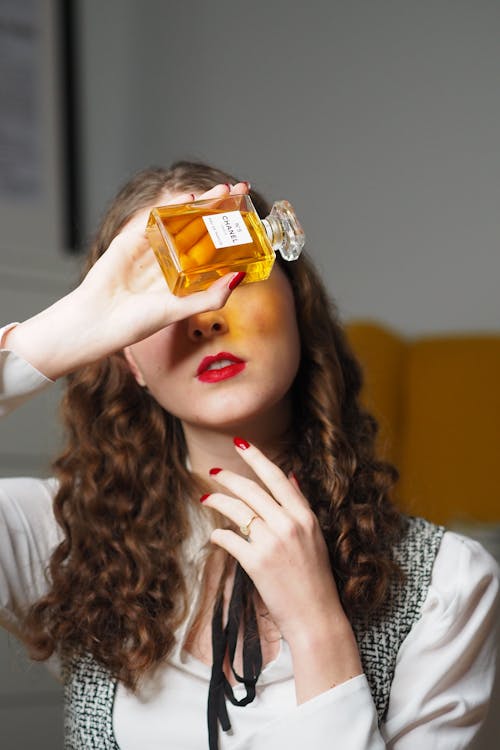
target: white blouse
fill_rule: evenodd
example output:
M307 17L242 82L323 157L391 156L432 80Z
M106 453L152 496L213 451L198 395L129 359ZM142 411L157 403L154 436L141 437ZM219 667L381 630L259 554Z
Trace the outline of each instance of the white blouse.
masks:
M468 747L485 715L494 678L497 635L496 625L499 573L497 564L478 542L446 531L435 561L431 582L422 613L399 650L386 720L379 729L376 712L365 675L358 676L296 707L291 655L287 643L282 639L277 659L265 666L258 681L256 699L244 708L227 704L233 730L227 734L220 732L220 750L260 750L266 746L278 750L297 750L309 747L319 750L377 750L382 747L403 750L459 749ZM136 696L118 684L114 706L113 725L120 750L159 750L168 747L196 750L207 746L206 709L210 668L181 648L196 609L200 590L200 552L210 532L207 526L197 522L198 535L185 552L193 595L188 618L177 635L177 646L163 669ZM15 631L22 612L48 588L44 573L51 552L62 536L52 514L52 500L58 485L54 479L10 478L0 480L0 623ZM50 381L14 353L4 350L0 352L0 415L7 413L34 393L50 385Z

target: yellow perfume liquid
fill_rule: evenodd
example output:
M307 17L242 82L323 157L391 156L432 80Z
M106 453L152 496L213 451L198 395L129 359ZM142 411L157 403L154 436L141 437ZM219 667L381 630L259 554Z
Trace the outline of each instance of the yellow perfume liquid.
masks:
M285 236L286 230L272 214L264 220L260 219L248 195L230 195L221 199L196 201L187 204L158 207L151 211L146 231L170 290L179 297L205 289L218 278L230 272L245 271L246 275L243 283L265 280L269 277L275 260L275 251ZM301 228L295 218L294 237L296 242L297 226L301 234L300 252L305 239ZM282 201L289 209L289 218L294 215L290 205Z

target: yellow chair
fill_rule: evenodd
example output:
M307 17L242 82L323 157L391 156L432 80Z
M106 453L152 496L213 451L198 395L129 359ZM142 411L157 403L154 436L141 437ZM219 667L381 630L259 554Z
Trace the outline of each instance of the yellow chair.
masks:
M500 335L437 335L412 339L403 337L388 328L372 322L356 321L347 325L347 335L362 365L365 377L362 401L380 422L379 449L382 456L395 464L402 474L396 494L398 503L408 512L448 525L475 522L500 522Z

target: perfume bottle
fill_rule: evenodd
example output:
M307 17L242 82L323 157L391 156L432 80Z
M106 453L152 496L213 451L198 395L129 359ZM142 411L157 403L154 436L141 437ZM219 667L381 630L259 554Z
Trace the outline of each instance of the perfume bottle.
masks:
M235 271L246 271L243 283L267 279L273 268L276 250L287 260L297 260L305 242L305 236L292 207L287 201L275 202L268 216L261 221L248 194L233 194L222 198L193 201L189 203L154 208L150 213L146 231L170 290L177 296L182 296L205 289L220 276Z

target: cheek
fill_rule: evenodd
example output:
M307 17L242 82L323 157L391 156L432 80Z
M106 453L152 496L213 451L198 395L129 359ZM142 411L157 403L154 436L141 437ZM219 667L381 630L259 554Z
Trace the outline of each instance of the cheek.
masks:
M252 324L253 330L258 337L276 337L283 333L283 317L279 310L273 305L269 305L265 307L261 305L256 307L252 312Z
M266 361L274 367L279 362L279 371L283 373L283 377L287 378L291 376L295 377L299 365L301 347L294 309L293 298L289 295L267 293L253 296L251 300L245 300L248 304L237 308L231 313L230 326L231 332L243 341L252 341L251 352L257 351L261 357L264 353Z
M163 330L134 345L131 349L135 359L146 379L151 378L172 368L175 364L176 342L176 333L173 325Z
M239 299L235 296L233 304L227 308L227 319L232 335L242 338L255 335L259 337L273 337L283 334L286 325L290 315L290 308L287 304L288 300L283 298L280 294L273 294L263 283L260 289L258 285L249 290L251 294L242 295Z

